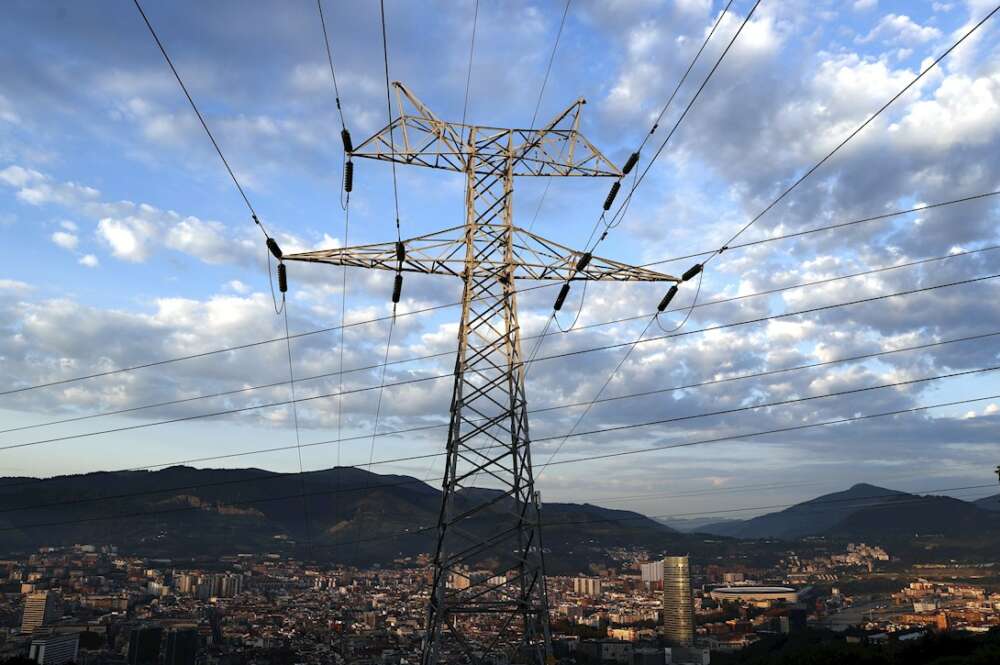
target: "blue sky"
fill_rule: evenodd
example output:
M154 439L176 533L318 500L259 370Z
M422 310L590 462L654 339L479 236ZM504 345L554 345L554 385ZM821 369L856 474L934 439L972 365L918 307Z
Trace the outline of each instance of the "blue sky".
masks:
M283 328L272 310L261 238L131 2L110 3L11 3L0 36L8 47L0 58L0 233L6 242L0 274L0 378L13 387L278 336ZM601 247L602 255L639 264L718 246L994 6L992 2L764 2L638 191L624 222ZM148 2L149 16L263 220L288 251L343 244L340 129L315 4ZM989 483L1000 453L996 437L999 399L903 417L551 468L538 483L546 499L603 501L653 514L684 513L794 501L862 481L915 491ZM1000 29L994 19L745 235L750 240L1000 188ZM997 285L991 281L791 319L640 345L605 394L618 395L1000 330ZM619 166L640 141L724 4L704 0L573 1L539 110L540 123L584 96L582 131ZM998 204L987 200L725 253L705 276L703 299L712 300L997 244ZM998 338L982 341L597 406L580 426L588 430L997 365ZM294 443L289 410L279 409L0 451L2 475L43 475L148 465ZM284 380L288 370L281 344L0 398L4 428ZM467 115L472 123L524 127L531 119L564 4L481 1ZM986 374L728 416L570 439L559 458L689 441L1000 393L1000 382ZM390 76L406 83L440 118L461 119L474 4L386 2ZM696 309L686 330L999 272L998 251ZM387 122L377 3L327 3L326 12L345 116L356 145ZM463 223L463 180L454 174L403 167L398 171L402 234L408 237ZM529 400L539 407L591 399L620 357L620 349L541 363L529 373ZM607 192L607 181L553 181L533 230L581 249ZM357 160L348 243L394 241L391 175L387 164ZM292 265L289 316L293 332L338 325L342 298L339 268ZM285 398L286 386L247 395L0 435L0 446ZM443 422L451 388L447 380L386 390L379 431ZM399 319L389 357L398 359L453 349L457 309ZM584 325L652 311L663 290L630 284L591 288L580 317ZM356 322L389 313L391 274L348 273L347 316ZM652 142L656 146L753 3L736 0ZM540 355L635 339L645 320L546 337ZM303 337L292 347L298 376L336 371L338 335ZM406 277L402 311L457 301L460 284L444 277ZM382 321L347 332L345 367L380 361L388 331ZM337 408L331 400L316 400L301 409L304 443L335 438ZM304 449L306 468L368 462L369 441ZM378 438L375 459L441 451L443 433ZM345 435L371 433L376 393L344 399ZM515 194L515 223L529 224L546 183L522 178ZM539 332L555 293L544 290L521 299L525 333ZM579 410L539 413L531 428L539 439L568 431ZM288 450L213 463L297 470L297 457ZM390 368L388 381L449 372L448 358ZM686 498L615 501L621 495L709 491ZM381 468L433 478L427 461ZM804 482L819 484L731 493L726 488ZM337 389L330 379L300 385L305 396ZM352 374L347 387L378 384L378 373ZM535 462L546 460L558 441L536 445ZM575 288L562 322L568 326L581 292ZM689 261L661 267L681 273Z

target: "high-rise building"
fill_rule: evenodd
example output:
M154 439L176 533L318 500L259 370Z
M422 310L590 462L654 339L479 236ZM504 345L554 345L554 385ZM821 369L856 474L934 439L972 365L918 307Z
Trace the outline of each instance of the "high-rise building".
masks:
M687 555L665 557L663 563L663 609L664 637L672 646L689 647L693 645L694 637L694 618L689 559Z
M58 635L45 635L34 638L31 642L29 650L29 659L41 665L61 665L77 660L79 645L79 633Z
M580 595L595 598L601 597L603 591L603 582L600 578L588 577L578 577L574 579L574 592Z
M128 665L156 665L159 660L160 644L163 630L161 626L151 625L135 627L130 631L128 650Z
M194 665L199 648L199 633L195 628L173 630L168 633L166 642L165 665Z
M62 610L61 597L59 593L52 591L33 592L26 597L21 629L21 633L31 633L44 626L49 625L60 617Z
M641 573L642 581L648 585L657 585L663 581L663 561L653 561L655 562L641 563Z

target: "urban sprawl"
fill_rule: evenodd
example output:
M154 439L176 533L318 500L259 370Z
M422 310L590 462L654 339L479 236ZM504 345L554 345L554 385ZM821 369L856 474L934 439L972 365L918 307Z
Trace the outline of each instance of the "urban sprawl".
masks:
M428 558L401 559L387 566L360 569L308 564L284 554L247 554L195 562L129 556L112 546L79 545L66 548L44 548L27 556L0 561L0 662L24 657L38 663L225 665L260 663L349 663L353 665L399 665L418 663L431 572ZM547 585L556 663L617 663L625 665L708 664L714 654L735 652L771 635L794 633L817 627L839 632L844 640L868 643L908 640L936 631L985 632L1000 625L1000 591L970 580L995 576L991 565L950 570L947 566L910 567L907 574L883 572L891 567L892 554L879 546L857 543L836 549L832 544L782 552L770 567L754 568L739 562L708 562L685 556L653 557L647 551L618 549L606 552L608 564L592 565L585 575L548 577ZM453 587L503 571L471 570L449 581ZM882 580L878 590L865 589L865 581Z

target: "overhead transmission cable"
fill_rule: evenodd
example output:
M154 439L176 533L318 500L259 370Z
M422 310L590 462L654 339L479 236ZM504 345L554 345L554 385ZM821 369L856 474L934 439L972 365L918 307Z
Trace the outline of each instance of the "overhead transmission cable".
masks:
M208 137L250 213L252 220L264 236L270 253L274 255L277 244L267 231L256 212L249 198L223 153L221 148L211 131L205 119L187 88L163 44L138 0L133 1L150 33ZM280 314L285 303L283 294L280 307L274 291L274 286L270 266L270 254L265 252L268 267L267 272L275 313ZM279 265L279 282L284 283L284 269Z
M479 4L479 0L475 0L474 11L470 43L467 72L464 97L462 117L462 124L464 128L466 123L471 83L476 36L478 22Z
M588 246L585 253L564 284L556 301L556 310L569 291L570 283L577 272L588 263L592 254L607 236L609 230L617 226L625 212L637 187L686 117L754 14L761 1L756 1L718 57L654 154L645 167L641 176L636 176L626 198L619 206L611 221L606 222L606 213L610 210L621 186L621 179L614 183L603 205L603 209L596 222L591 234L592 238L600 224L604 223L605 229L593 244ZM719 16L691 64L692 68L729 8L731 2ZM623 168L623 176L628 174L639 161L639 153L634 151ZM661 312L678 291L676 283L661 303ZM696 271L692 268L684 273L682 281L686 282L700 272L700 268ZM675 94L687 76L686 72L675 90ZM650 133L656 130L655 124Z
M353 163L351 156L353 145L349 130L347 129L342 107L329 38L322 7L322 0L317 0L317 4L328 62L334 89L336 106L339 114L342 128L341 133L343 148L343 185L341 197L341 205L344 212L343 247L349 246L350 198L353 187ZM338 348L339 362L338 368L339 380L338 392L343 394L344 356L344 340L346 324L346 306L348 295L348 284L347 265L341 267L340 319ZM343 416L343 395L337 401L337 436L341 437ZM340 467L340 447L337 446L337 466ZM338 503L336 510L338 515L340 507ZM339 476L335 481L339 487ZM393 311L393 322L396 317Z
M907 409L855 416L834 420L775 429L767 432L757 432L664 446L651 447L572 459L554 463L563 465L605 459L616 456L655 452L671 448L737 440L771 433L800 430L876 418L960 405L1000 398L1000 394L923 406ZM133 514L108 515L45 523L25 524L0 528L0 532L7 531L46 527L123 518L135 516L145 516L201 509L197 506L185 506L157 511L144 511ZM277 497L269 497L233 502L231 506L246 505L299 498L299 494ZM395 485L423 483L428 481L414 479L382 484L368 488L369 491L383 487ZM987 487L994 487L992 483L987 485L933 490L931 491L956 491L960 489L979 489ZM306 494L319 496L333 494L337 490L322 490ZM93 501L94 498L80 499L80 503ZM339 491L357 491L356 487ZM28 509L28 507L21 507L16 510ZM681 516L673 513L674 517Z
M193 359L285 341L283 336L208 351L185 355L73 377L2 390L0 396L13 394L86 380ZM1000 190L988 192L890 212L868 217L816 227L800 231L729 246L726 251L734 250L864 223L883 220L911 213L1000 196ZM310 330L292 335L293 339L340 330L347 327L356 327L387 320L390 316L382 316L341 325ZM648 267L711 254L717 250L710 250L656 260L637 267ZM399 313L398 317L415 315L460 306L462 302L453 302ZM519 290L521 294L536 290L559 286L562 282L548 282Z
M754 324L861 304L883 301L892 298L927 292L939 289L984 282L1000 277L1000 273L988 275L859 299L814 307L741 321L714 325L699 329L683 331L625 342L608 344L583 350L562 352L538 358L535 362L574 356L599 350L608 350L670 339L678 337ZM285 400L259 405L254 405L211 412L177 417L160 421L123 426L80 434L67 435L29 442L1 445L0 451L112 433L142 429L149 427L201 419L287 405L289 401ZM446 378L451 375L441 375L415 378L390 384L401 385ZM298 399L299 403L332 397L336 394L320 394ZM344 392L361 392L374 389L367 387Z
M556 53L569 9L571 0L567 0L564 9L550 55L545 74L540 89L532 119L529 125L529 129L534 129L534 125L536 121ZM531 220L527 227L527 231L531 231L538 217L550 190L552 182L552 178L546 178L546 183L543 191ZM567 146L567 142L563 142L559 154L561 160Z
M844 275L793 284L757 292L700 303L699 308L782 292L793 289L826 284L837 281L920 265L1000 249L1000 244L975 250L971 250L876 268ZM25 425L3 429L0 433L26 430L106 416L123 414L145 409L161 407L226 396L285 385L284 380L231 390L97 413L78 416L30 425ZM453 355L451 351L396 360L386 364L399 364ZM610 325L644 318L649 315L637 315L588 325L578 329ZM299 382L341 376L342 372L329 372L298 378ZM605 345L570 351L570 355L621 347L620 343L610 346ZM345 370L342 374L379 369L383 364L372 364ZM537 343L526 366L531 365L537 357L538 349ZM544 338L544 329L542 334L527 336L523 339ZM772 315L782 317L800 312ZM690 331L695 334L704 330ZM537 360L551 359L546 356ZM563 353L553 357L564 357Z
M749 373L728 376L602 398L595 402L602 403L634 399L655 395L695 389L738 381L763 378L780 374L878 358L902 353L932 349L954 344L976 341L984 341L1000 336L999 330L989 332L901 347L821 361ZM141 471L167 467L217 461L284 451L295 448L287 445L260 449L255 449L216 455L167 461L149 465L116 469L108 472ZM384 437L423 432L448 427L447 422L380 432L377 436ZM589 402L571 402L529 409L528 414L544 413L586 406ZM368 434L339 439L334 439L303 444L303 447L314 447L368 439ZM0 490L17 486L34 484L40 480L31 480L0 485ZM479 422L482 418L476 418L469 422Z
M564 444L566 438L641 428L723 415L729 415L769 408L788 406L818 400L857 394L890 388L910 386L942 380L992 372L1000 369L1000 364L976 369L958 371L939 375L853 388L816 395L767 402L643 422L601 428L587 432L572 432L566 435L551 436L536 438L535 442L561 439ZM440 456L448 453L434 453L429 455L420 455L369 461L368 466L369 471L374 464L389 464L421 459L431 456ZM631 454L652 450L653 448L635 449L575 459L577 462ZM199 485L207 487L258 481L259 477L234 479ZM144 490L140 492L115 496L116 499L131 496L138 496L160 492L187 489L191 486L156 490ZM0 513L39 507L51 507L52 503L39 506L21 506L0 511ZM655 450L706 443L702 441L657 447ZM712 442L740 438L751 435L739 435L710 440ZM542 468L542 472L551 464L563 464L568 462L552 462L551 458ZM366 477L363 489L368 490L370 478ZM476 449L481 452L490 450L493 444L488 447ZM11 487L12 485L0 485L0 489ZM101 499L96 497L86 501L96 501ZM319 473L323 471L317 470L308 473ZM351 468L362 468L362 464Z
M744 225L718 250L707 258L704 263L709 261L726 250L728 245L734 241L768 212L832 157L851 140L884 112L891 105L901 97L995 14L1000 10L999 4L936 58L882 106L850 133L821 159L779 194L775 199Z

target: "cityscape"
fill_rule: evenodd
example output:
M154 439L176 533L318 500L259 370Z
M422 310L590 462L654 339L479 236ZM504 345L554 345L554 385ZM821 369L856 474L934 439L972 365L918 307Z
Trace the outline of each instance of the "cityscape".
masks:
M211 0L6 0L0 25L0 557L0 665L999 665L1000 641L1000 0Z
M44 548L23 558L0 560L4 628L0 662L16 662L26 654L35 662L108 664L181 663L354 663L396 665L418 662L429 580L428 556L367 569L322 566L279 554L239 554L197 564L130 556L110 544ZM642 549L614 549L607 553L614 564L574 576L554 576L548 580L555 662L640 664L735 662L727 659L749 647L807 633L828 634L847 644L881 645L911 641L937 632L984 635L1000 626L1000 590L997 564L898 567L891 552L877 545L851 542L839 549L822 540L777 553L771 565L756 568L743 563L706 563L683 556L654 557ZM469 571L469 576L492 575L495 571Z

